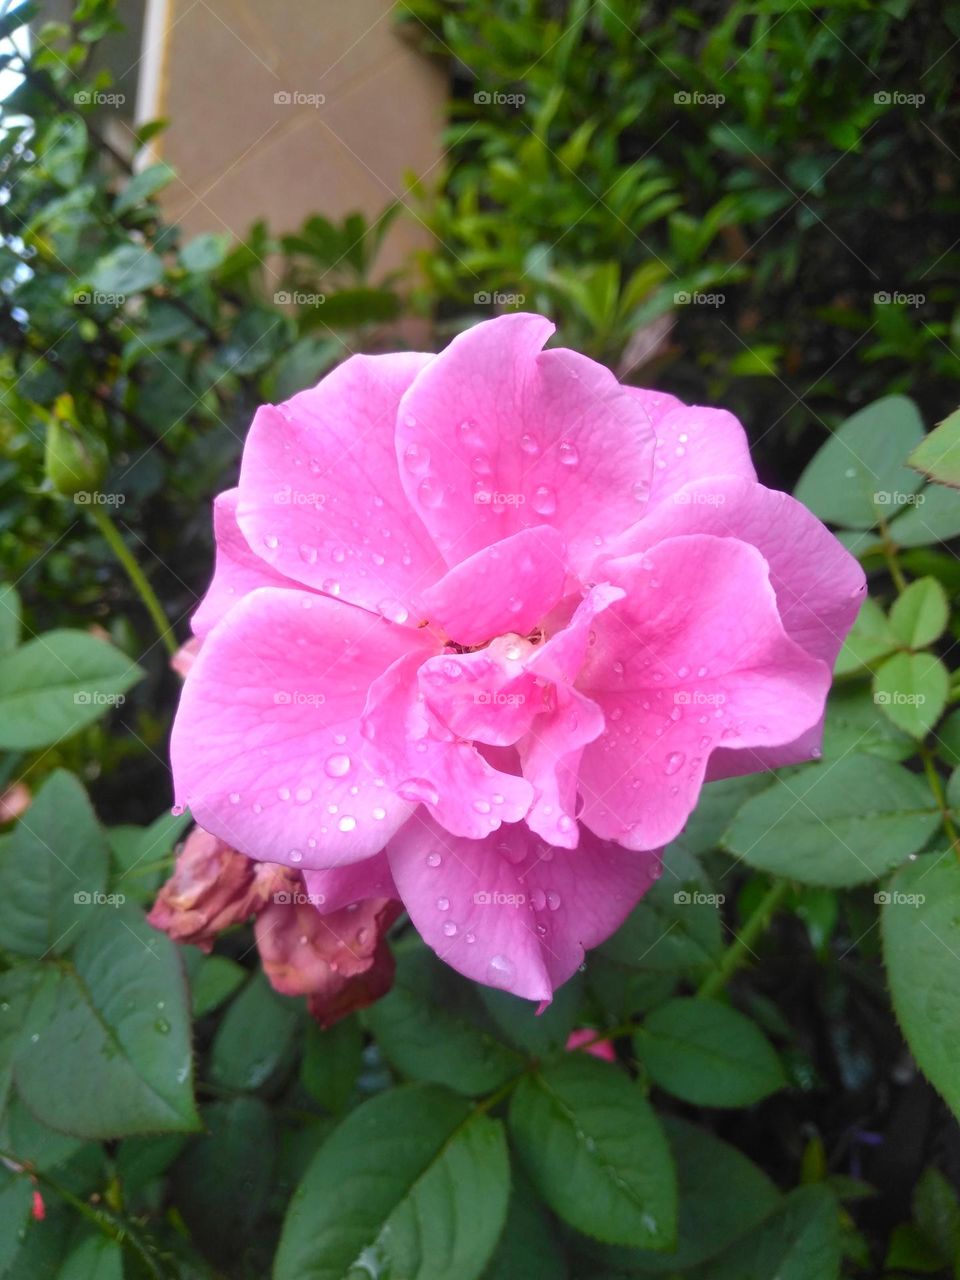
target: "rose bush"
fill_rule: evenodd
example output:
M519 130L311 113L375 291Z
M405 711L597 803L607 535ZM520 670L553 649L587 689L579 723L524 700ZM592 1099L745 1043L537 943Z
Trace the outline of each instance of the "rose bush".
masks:
M245 445L238 487L215 501L217 560L213 581L192 623L201 647L187 674L171 745L177 799L201 825L244 855L296 869L325 913L363 899L400 898L422 937L448 964L476 980L543 1002L618 925L658 875L660 848L680 833L704 782L816 758L833 663L866 591L861 566L803 505L757 483L741 424L724 410L686 406L668 395L625 387L607 369L570 350L543 348L554 327L542 316L515 314L476 325L435 356L411 353L350 358L312 389L258 411Z

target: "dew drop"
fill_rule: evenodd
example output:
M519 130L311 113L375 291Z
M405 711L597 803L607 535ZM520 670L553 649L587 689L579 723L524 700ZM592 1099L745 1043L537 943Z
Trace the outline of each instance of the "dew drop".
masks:
M536 911L541 911L545 909L546 905L546 896L543 890L537 888L532 891L531 896L531 904Z
M349 815L345 815L339 819L338 828L341 832L349 832L355 829L357 824L355 818Z
M424 506L430 509L435 509L443 503L443 490L441 486L429 478L425 478L419 482L417 491L419 499Z
M559 458L562 465L572 468L577 466L579 462L579 454L577 448L573 443L566 441L562 441L558 450Z
M297 789L294 797L297 803L304 804L308 802L312 797L313 792L311 788L307 786L302 786Z
M240 794L235 792L230 794L229 799L231 804L239 804L240 800Z
M486 814L491 812L491 806L489 802L483 799L476 799L473 803L473 807L475 811L481 814Z
M503 989L509 987L513 979L514 973L514 965L507 957L501 954L496 954L491 959L487 967L487 977L489 985Z
M278 788L278 798L282 801L289 801L291 793L289 788L285 787Z
M333 579L325 579L321 585L324 592L335 597L340 595L341 587L339 582Z
M316 563L318 556L318 552L316 547L305 544L301 544L299 548L299 556L308 564L312 564Z
M275 535L265 535L263 539L265 545L268 549L272 550L277 548L279 544L279 538Z
M421 474L429 467L430 457L429 451L425 446L414 443L409 443L404 451L403 460L407 469L414 474Z
M550 911L557 911L561 905L561 898L559 894L554 891L548 891L546 895L546 904Z
M529 456L535 456L540 452L540 447L536 437L529 433L521 435L520 444L521 449Z
M445 897L439 897L436 903L438 911L445 912L450 908L449 899Z
M439 852L433 851L426 856L426 865L432 868L440 867L443 858Z
M685 760L685 755L681 752L673 752L667 756L664 767L664 772L669 776L675 774L682 766Z
M534 490L532 504L533 508L539 515L550 516L556 512L556 498L553 490L549 486L541 485Z
M445 936L450 937L455 936L458 930L458 926L452 921L445 921L442 927L442 930Z
M409 613L403 604L393 599L386 599L378 603L378 610L383 617L396 624L402 625L408 621Z
M343 777L349 772L352 764L350 757L344 754L334 754L327 758L324 766L326 774L331 777Z
M427 780L420 778L411 778L400 783L397 789L398 793L402 799L412 802L422 802L430 804L437 804L439 800L439 794L435 787Z
M484 442L483 435L477 423L471 419L466 419L461 421L458 427L458 436L462 443L469 447L474 448L481 446Z
M288 855L291 863L298 864L302 862L303 854L301 850L297 849L291 849Z

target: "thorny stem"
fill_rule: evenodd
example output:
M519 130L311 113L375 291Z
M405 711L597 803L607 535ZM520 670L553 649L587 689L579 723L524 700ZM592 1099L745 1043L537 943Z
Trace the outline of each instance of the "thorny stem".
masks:
M171 657L176 654L178 646L162 607L154 591L135 558L129 550L109 514L99 505L91 505L90 514L101 533L123 567L151 617L161 640Z
M724 952L717 966L702 983L696 994L698 998L710 998L721 992L737 970L746 962L748 955L752 953L752 946L767 927L775 912L790 889L790 881L779 879L774 881L747 920L733 942Z

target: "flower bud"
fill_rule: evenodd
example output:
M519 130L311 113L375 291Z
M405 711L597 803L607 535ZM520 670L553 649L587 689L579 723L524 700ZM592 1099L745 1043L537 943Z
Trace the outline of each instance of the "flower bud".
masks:
M60 396L55 411L49 422L46 435L45 464L46 476L54 490L61 495L72 497L79 492L92 493L100 488L107 469L107 455L103 443L82 430L74 419L72 401L69 396Z

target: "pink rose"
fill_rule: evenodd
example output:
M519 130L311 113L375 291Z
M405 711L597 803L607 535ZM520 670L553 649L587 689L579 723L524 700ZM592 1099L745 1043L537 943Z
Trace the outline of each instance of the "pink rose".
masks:
M193 944L209 952L217 935L229 927L244 921L265 904L270 885L263 887L261 869L217 837L197 826L190 831L177 858L173 875L161 889L148 917L151 924L178 942Z
M757 483L741 425L724 410L687 407L668 395L623 387L609 371L571 350L541 350L553 328L542 316L515 314L475 326L440 353L353 357L309 391L258 411L246 443L238 486L215 502L218 565L192 625L203 645L186 679L171 743L177 798L206 827L249 856L297 868L331 911L355 899L399 896L425 941L464 975L543 1001L619 924L658 874L660 848L680 832L706 780L812 759L817 753L833 661L866 590L861 569L833 536L800 504Z

